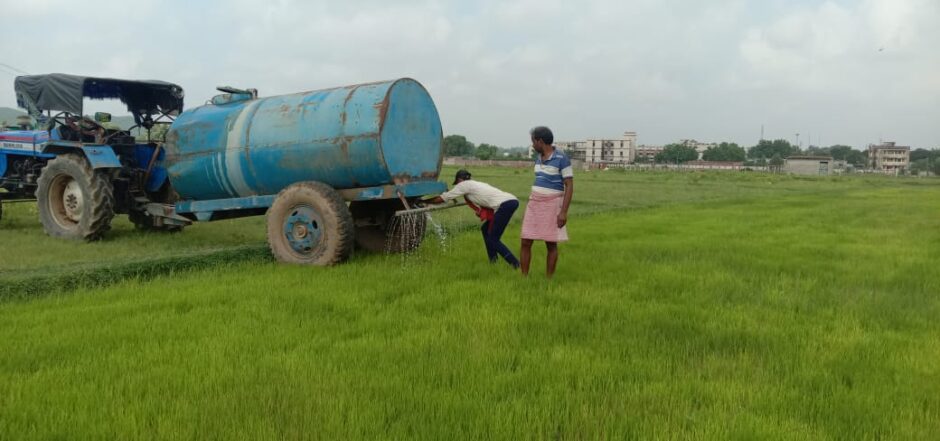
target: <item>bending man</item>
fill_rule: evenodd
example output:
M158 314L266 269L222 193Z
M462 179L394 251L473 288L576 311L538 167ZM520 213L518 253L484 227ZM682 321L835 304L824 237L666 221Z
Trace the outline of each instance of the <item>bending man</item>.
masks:
M471 174L466 170L459 170L456 175L453 189L425 202L435 204L443 203L463 196L469 205L476 211L478 216L483 222L481 229L488 258L492 264L498 261L498 256L502 256L505 261L515 268L519 268L520 262L501 241L505 229L519 205L517 198L511 194L500 190L488 184L472 179Z

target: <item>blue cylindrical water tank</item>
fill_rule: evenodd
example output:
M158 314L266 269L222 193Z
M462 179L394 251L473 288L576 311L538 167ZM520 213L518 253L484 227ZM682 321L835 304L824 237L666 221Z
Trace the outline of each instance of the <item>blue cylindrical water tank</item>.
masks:
M436 180L440 171L442 155L442 130L439 115L431 97L421 84L411 78L264 98L221 100L183 112L172 125L167 136L165 165L173 188L185 200L205 200L275 194L290 184L303 181L319 181L339 189L368 187L424 180Z

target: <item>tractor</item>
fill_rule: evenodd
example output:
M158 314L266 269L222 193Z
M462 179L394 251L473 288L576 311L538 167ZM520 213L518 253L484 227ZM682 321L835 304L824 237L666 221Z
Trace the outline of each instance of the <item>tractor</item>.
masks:
M141 81L58 74L18 76L14 83L18 106L26 110L31 118L18 121L20 126L0 132L0 189L0 203L30 200L36 200L41 224L48 235L73 239L96 240L109 230L115 214L126 214L138 228L150 230L178 231L191 222L183 217L155 215L153 207L175 202L175 196L162 163L165 153L163 146L169 126L182 111L184 92L179 85L161 81ZM85 98L95 100L120 100L134 118L133 126L125 130L111 125L111 115L101 111L89 116L84 113L83 105Z

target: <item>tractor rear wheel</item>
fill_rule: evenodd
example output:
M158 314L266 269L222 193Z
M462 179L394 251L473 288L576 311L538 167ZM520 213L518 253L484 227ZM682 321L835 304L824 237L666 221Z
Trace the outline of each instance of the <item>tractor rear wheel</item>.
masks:
M73 239L96 240L101 238L105 232L109 230L114 214L113 186L107 174L93 169L85 158L76 154L63 154L49 161L40 174L36 196L40 220L47 234L52 236Z
M278 194L266 215L268 244L275 258L279 261L288 263L325 266L337 264L347 259L352 252L354 241L354 231L352 218L344 200L331 186L318 182L300 182L287 187Z
M356 244L362 249L373 252L400 253L413 251L419 247L425 234L427 221L425 215L415 215L407 220L403 218L393 216L396 211L404 209L403 203L396 199L374 201L355 201L350 203L350 211L356 223Z

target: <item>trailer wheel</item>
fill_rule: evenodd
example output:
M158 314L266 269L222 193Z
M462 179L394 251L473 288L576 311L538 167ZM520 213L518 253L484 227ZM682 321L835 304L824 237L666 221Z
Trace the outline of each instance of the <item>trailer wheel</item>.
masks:
M52 236L73 239L96 240L101 238L105 232L109 230L114 214L113 186L106 173L94 170L83 156L72 154L63 154L49 161L40 174L36 196L40 220L47 234Z
M343 199L331 186L318 182L302 182L293 184L280 192L266 214L268 244L275 258L279 261L288 263L325 266L339 263L347 259L352 251L354 240L354 231L352 218Z
M373 201L355 201L350 203L350 211L356 223L356 244L362 249L372 252L400 253L413 251L419 247L423 239L426 229L426 217L418 216L408 220L408 226L403 220L394 216L395 212L405 208L399 200L391 200Z

